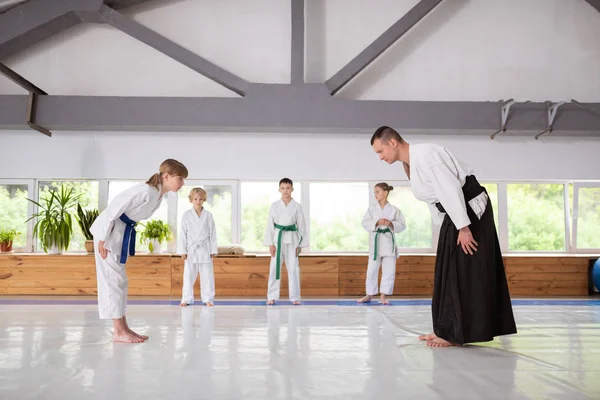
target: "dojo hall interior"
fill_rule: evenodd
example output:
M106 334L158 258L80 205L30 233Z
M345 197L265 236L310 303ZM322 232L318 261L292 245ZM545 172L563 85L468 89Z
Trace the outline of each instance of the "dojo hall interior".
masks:
M0 399L381 399L600 399L600 0L239 0L0 0ZM396 129L409 144L441 144L472 169L489 196L518 333L450 348L430 348L417 337L432 331L432 297L440 225L430 206L416 198L401 163L384 163L370 144L371 135L382 124ZM111 321L99 318L95 251L85 231L85 221L106 209L117 196L158 172L159 164L168 157L184 163L190 173L180 191L167 193L152 217L138 223L135 253L125 264L128 278L127 321L132 329L150 337L145 343L113 343ZM277 183L284 177L293 180L293 199L302 205L310 245L299 254L301 305L290 304L285 263L281 270L281 300L266 306L271 257L263 241L270 205L282 197ZM394 186L387 200L403 212L407 228L394 236L399 250L391 305L356 303L364 295L370 236L361 224L379 182ZM187 194L197 186L207 191L205 207L214 217L219 254L214 257L215 307L202 305L199 280L195 281L195 304L181 308L184 264L177 247L183 214L192 207ZM68 199L61 215L42 212L60 196ZM50 242L39 221L62 226ZM164 229L163 236L152 236L150 225Z

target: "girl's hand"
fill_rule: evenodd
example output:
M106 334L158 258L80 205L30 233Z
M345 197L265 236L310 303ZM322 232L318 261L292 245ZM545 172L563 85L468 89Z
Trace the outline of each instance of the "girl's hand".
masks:
M106 249L104 245L106 243L102 240L98 242L98 250L102 259L106 259L108 254L109 250Z

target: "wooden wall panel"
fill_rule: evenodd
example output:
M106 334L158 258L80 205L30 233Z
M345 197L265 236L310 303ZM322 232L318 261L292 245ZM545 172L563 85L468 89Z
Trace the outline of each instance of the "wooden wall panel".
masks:
M96 278L94 257L87 255L60 255L14 254L0 254L0 295L96 295ZM512 296L587 296L589 258L577 256L505 256L505 263L507 279ZM325 297L346 296L361 296L365 294L365 281L368 256L301 256L300 263L302 296L321 296ZM180 257L165 255L138 255L128 260L127 268L130 295L169 295L179 298L182 289L183 261ZM214 261L216 297L266 297L270 258L266 257L216 257ZM432 296L435 256L402 256L397 262L394 296ZM288 297L287 269L283 265L281 279L282 288L281 292L282 300ZM195 295L199 298L199 284L197 280L195 287Z
M44 295L48 294L61 295L96 295L97 284L94 257L86 255L39 255L0 255L0 294ZM129 281L129 295L169 295L171 291L171 268L170 257L160 256L137 256L129 258L127 266L127 273Z

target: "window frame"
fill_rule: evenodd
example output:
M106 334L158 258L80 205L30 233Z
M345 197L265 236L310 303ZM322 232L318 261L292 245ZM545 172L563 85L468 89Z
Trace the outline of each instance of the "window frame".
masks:
M579 189L584 188L595 188L600 189L600 181L590 182L578 182L573 182L573 212L572 229L571 252L578 254L600 254L600 247L594 248L581 248L577 245L579 221Z
M33 189L37 187L35 179L12 179L0 178L0 185L27 185L28 194L28 198L38 202L38 191ZM25 253L29 248L31 252L34 252L33 229L35 222L35 218L28 221L25 225L25 246L23 247L13 247L13 253ZM30 201L27 201L27 218L37 212L37 206Z

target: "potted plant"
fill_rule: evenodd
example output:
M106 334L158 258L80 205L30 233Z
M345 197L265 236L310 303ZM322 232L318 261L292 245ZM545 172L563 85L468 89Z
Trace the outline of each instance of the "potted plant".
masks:
M73 188L67 189L63 185L59 191L53 189L38 203L33 200L27 199L38 206L38 212L30 217L26 222L34 218L38 218L33 230L34 238L39 237L44 252L51 254L58 254L69 247L73 234L73 223L71 214L80 195L75 196L73 193Z
M0 252L8 252L12 251L12 245L15 238L21 233L14 229L2 229L0 232Z
M82 233L86 237L85 247L88 254L94 254L94 247L93 236L90 231L90 229L95 220L99 216L99 211L96 209L87 210L83 210L79 203L77 206L77 220Z
M145 227L144 231L141 233L140 238L142 244L148 243L148 249L151 254L160 254L162 246L162 242L167 242L172 239L172 234L168 224L160 220L152 220L144 225Z

